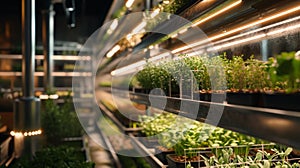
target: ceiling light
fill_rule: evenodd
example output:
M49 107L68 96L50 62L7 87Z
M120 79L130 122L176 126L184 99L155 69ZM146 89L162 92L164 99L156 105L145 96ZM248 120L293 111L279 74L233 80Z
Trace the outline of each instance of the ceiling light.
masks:
M135 0L128 0L125 5L127 8L130 8L132 5L134 1Z
M139 33L143 28L144 30L145 25L146 27L146 22L144 21L142 22L136 27L132 30L132 34L136 34Z
M238 5L242 2L242 0L238 0L236 1L235 1L229 5L222 9L212 14L207 16L206 15L202 16L204 17L203 20L201 16L199 19L196 20L200 20L196 22L191 26L195 27L193 26L197 26L217 16L233 8Z
M234 28L225 32L212 36L207 39L196 42L179 48L173 50L172 53L177 53L200 45L210 43L210 42L221 38L238 32L244 30L248 29L252 27L275 19L281 17L295 12L300 10L300 5L295 7L294 7L278 13L271 15L259 20L255 21L249 23L236 28Z
M111 31L115 30L118 25L118 20L116 19L114 19L110 26L110 30L113 30Z
M158 7L157 9L152 12L150 16L152 17L150 18L153 18L159 14L160 10Z
M109 58L113 56L115 53L119 51L121 47L119 46L121 45L117 45L115 46L108 52L106 56Z

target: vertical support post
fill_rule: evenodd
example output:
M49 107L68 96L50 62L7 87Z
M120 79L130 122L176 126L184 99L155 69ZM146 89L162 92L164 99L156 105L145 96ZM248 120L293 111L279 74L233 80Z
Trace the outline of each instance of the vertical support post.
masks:
M43 18L42 19L42 39L43 43L44 67L44 91L51 91L53 87L53 78L52 74L53 70L53 63L54 43L54 17L55 13L53 9L53 6L49 0L45 10L42 11Z
M152 7L152 0L145 0L145 11L149 11Z
M22 77L23 89L23 96L26 97L30 97L34 96L34 74L33 76L35 61L35 0L22 0L22 56L22 73L23 79Z
M267 61L268 59L268 41L269 40L266 39L262 40L261 45L261 49L262 59L263 61Z
M19 133L15 135L15 144L16 158L20 157L24 154L31 158L39 147L39 136L32 136L31 132L40 130L40 100L34 97L34 79L35 57L35 0L22 0L22 75L22 85L23 85L22 89L23 95L20 99L16 99L14 106L14 132Z

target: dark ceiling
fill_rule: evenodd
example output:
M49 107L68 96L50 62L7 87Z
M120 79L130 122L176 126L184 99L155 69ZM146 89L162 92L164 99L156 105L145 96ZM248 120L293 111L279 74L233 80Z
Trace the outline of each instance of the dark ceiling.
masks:
M62 3L54 3L55 17L55 35L54 39L57 41L71 41L78 42L82 43L90 35L103 24L109 9L113 0L75 0L75 8L76 20L75 18L76 27L71 29L67 25L66 17ZM12 45L19 45L21 38L21 4L22 0L10 0L6 1L0 5L0 30L0 37L5 35L3 30L8 27L3 25L10 25L9 28L11 33L10 34L9 40ZM44 8L46 0L36 0L36 30L37 44L41 43L41 12Z
M111 4L113 0L75 0L75 4L76 10L77 15L91 15L98 16L101 18L106 15ZM10 1L6 1L0 5L0 14L2 15L21 14L21 4L22 0L8 0ZM46 0L36 0L36 8L37 14L44 8L44 4ZM64 14L63 8L61 3L55 3L54 7L57 14Z

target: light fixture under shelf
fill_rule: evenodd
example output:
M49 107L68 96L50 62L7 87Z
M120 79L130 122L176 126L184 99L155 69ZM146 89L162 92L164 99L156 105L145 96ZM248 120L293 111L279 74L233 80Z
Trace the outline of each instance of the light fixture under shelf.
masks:
M242 31L252 28L252 27L260 25L260 24L268 22L279 18L285 16L287 16L300 11L300 5L298 5L284 10L280 12L270 15L266 16L255 21L250 22L246 24L222 32L218 34L213 35L208 37L208 39L201 40L186 46L180 47L173 50L172 51L173 54L178 53L182 51L190 49L190 48L199 47L203 45L206 45L211 42L222 38L233 34Z

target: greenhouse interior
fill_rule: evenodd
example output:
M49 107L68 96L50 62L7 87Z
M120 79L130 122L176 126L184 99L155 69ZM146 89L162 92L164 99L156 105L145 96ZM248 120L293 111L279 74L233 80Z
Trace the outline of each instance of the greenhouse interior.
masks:
M230 168L242 167L249 168L300 168L300 0L273 1L269 0L104 0L11 0L0 6L0 138L0 167L25 168L41 168L45 167L72 168L195 168L201 167Z

